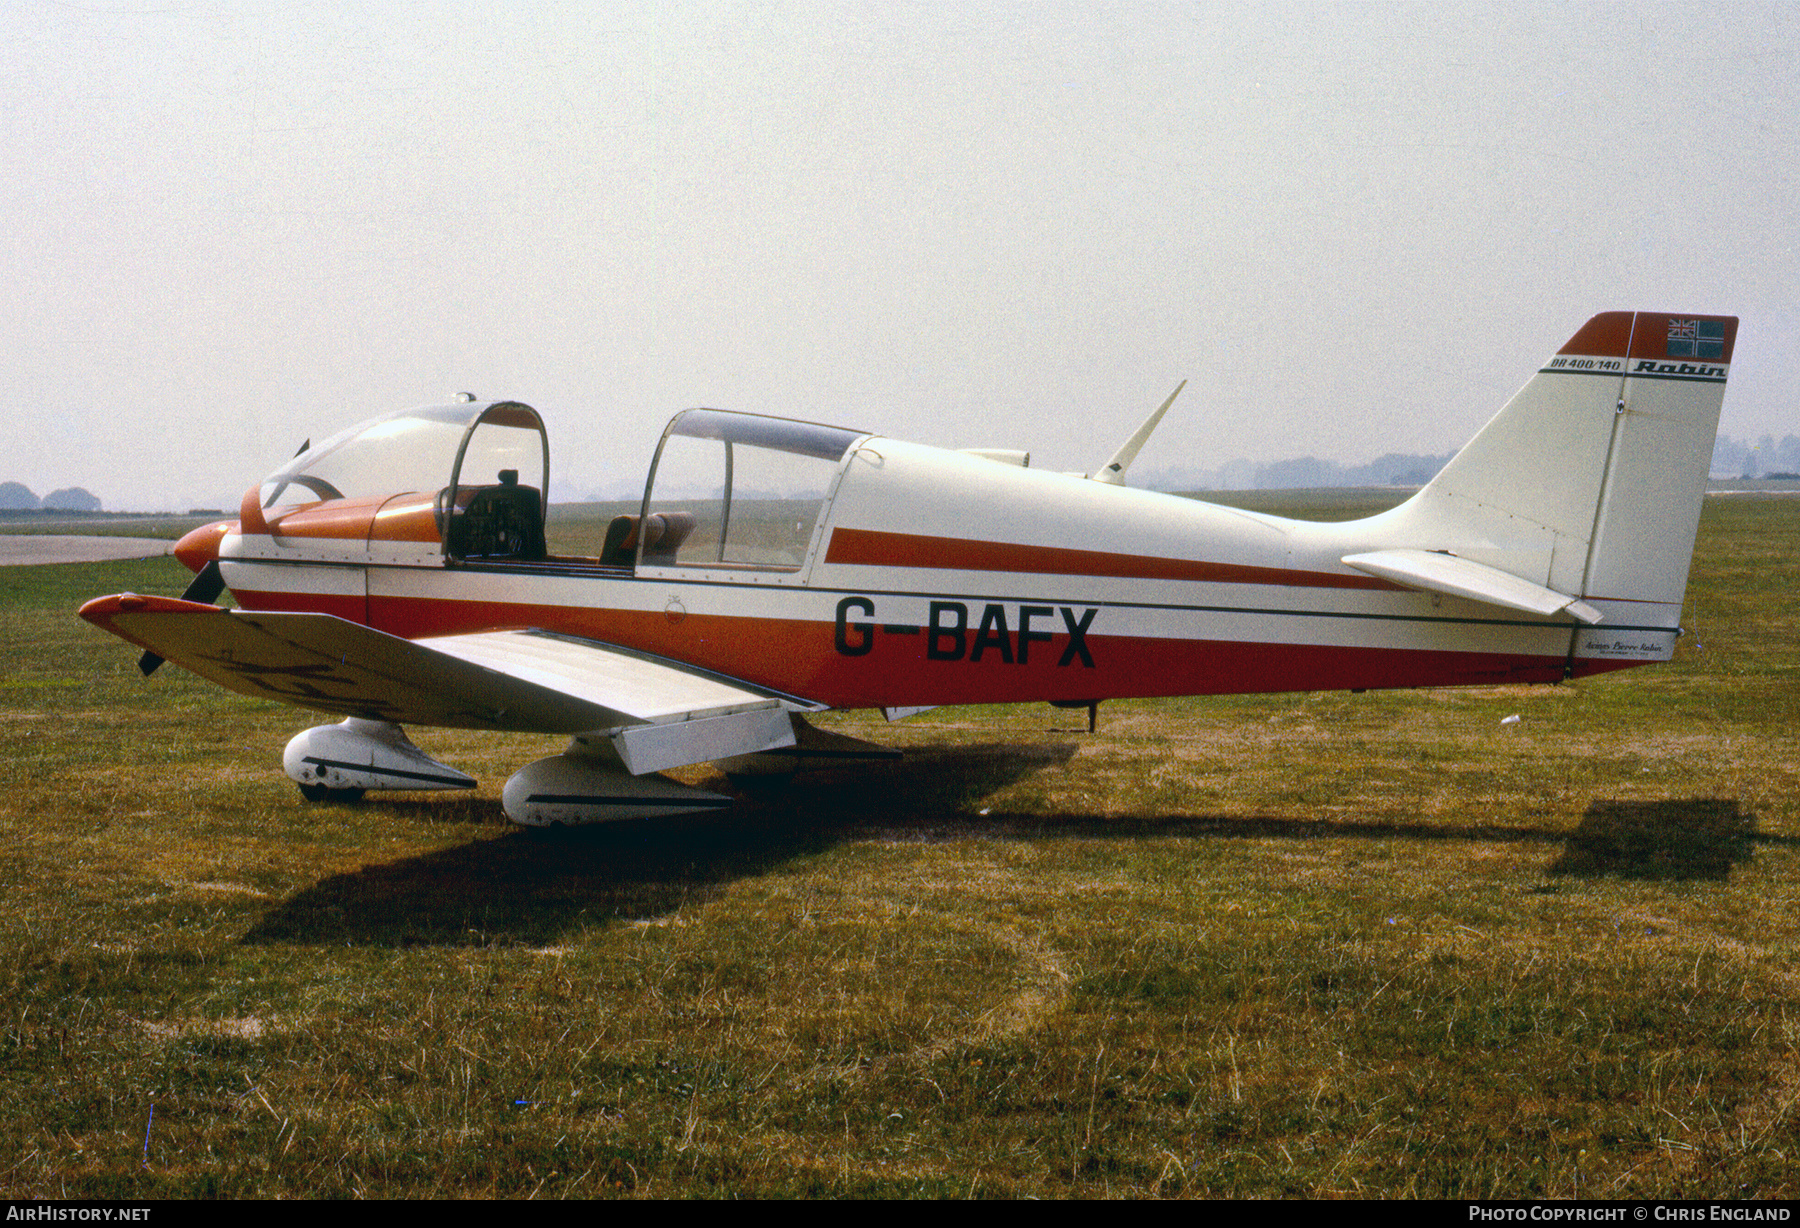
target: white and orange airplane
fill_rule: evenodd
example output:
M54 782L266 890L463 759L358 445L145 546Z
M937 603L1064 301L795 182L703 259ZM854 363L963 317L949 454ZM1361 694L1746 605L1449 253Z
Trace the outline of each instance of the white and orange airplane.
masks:
M236 691L340 715L289 743L283 765L308 798L350 799L369 789L463 788L476 782L413 746L402 723L571 735L570 747L513 775L502 794L507 815L525 825L572 823L710 809L732 801L657 774L668 768L716 760L733 775L778 775L810 763L893 753L812 728L805 715L831 708L881 708L892 720L929 706L1043 701L1084 708L1109 698L1560 681L1671 658L1737 323L1736 318L1618 311L1590 319L1428 485L1395 509L1350 523L1306 523L1123 486L1122 475L1168 402L1093 476L1032 470L1025 453L945 451L853 429L707 409L679 413L664 430L637 513L617 516L590 555L549 554L544 541L549 445L539 414L521 403L464 401L385 415L307 448L245 495L238 519L190 532L175 551L198 574L183 599L120 594L87 602L80 616L144 649L146 673L163 657ZM229 586L239 609L210 605Z

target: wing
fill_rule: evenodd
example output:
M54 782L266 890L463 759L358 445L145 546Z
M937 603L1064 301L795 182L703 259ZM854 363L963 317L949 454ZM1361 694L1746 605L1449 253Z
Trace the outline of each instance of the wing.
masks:
M785 705L809 710L819 707L672 661L611 645L534 630L495 631L410 641L332 616L314 613L246 612L175 599L124 594L90 600L79 612L84 619L211 681L243 694L363 719L464 728L567 734L609 731L629 771L639 773L794 744Z

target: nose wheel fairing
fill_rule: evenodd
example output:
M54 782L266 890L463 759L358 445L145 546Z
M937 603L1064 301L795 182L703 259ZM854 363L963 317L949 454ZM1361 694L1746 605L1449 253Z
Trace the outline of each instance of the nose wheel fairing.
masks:
M283 767L310 800L350 800L347 791L461 789L474 788L477 780L430 757L411 742L398 724L350 717L339 724L310 727L292 739L284 750Z

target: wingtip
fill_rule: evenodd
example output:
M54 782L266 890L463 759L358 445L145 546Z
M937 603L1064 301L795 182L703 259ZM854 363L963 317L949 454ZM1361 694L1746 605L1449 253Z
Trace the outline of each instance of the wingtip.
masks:
M94 598L83 604L78 611L78 617L102 627L118 615L145 612L159 613L178 612L199 613L203 612L220 613L225 612L218 606L176 598L143 595L127 592Z

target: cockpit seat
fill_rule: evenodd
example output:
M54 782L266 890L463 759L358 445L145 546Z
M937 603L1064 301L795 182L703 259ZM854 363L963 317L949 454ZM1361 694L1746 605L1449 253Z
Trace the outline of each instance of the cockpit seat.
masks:
M671 558L696 528L697 520L693 513L674 511L653 513L643 520L643 544L646 557L653 553ZM632 565L637 556L640 516L621 513L610 522L600 557L601 565L627 567Z
M615 516L610 522L599 557L602 566L627 567L632 564L635 554L636 532L639 517L635 515L621 514Z

